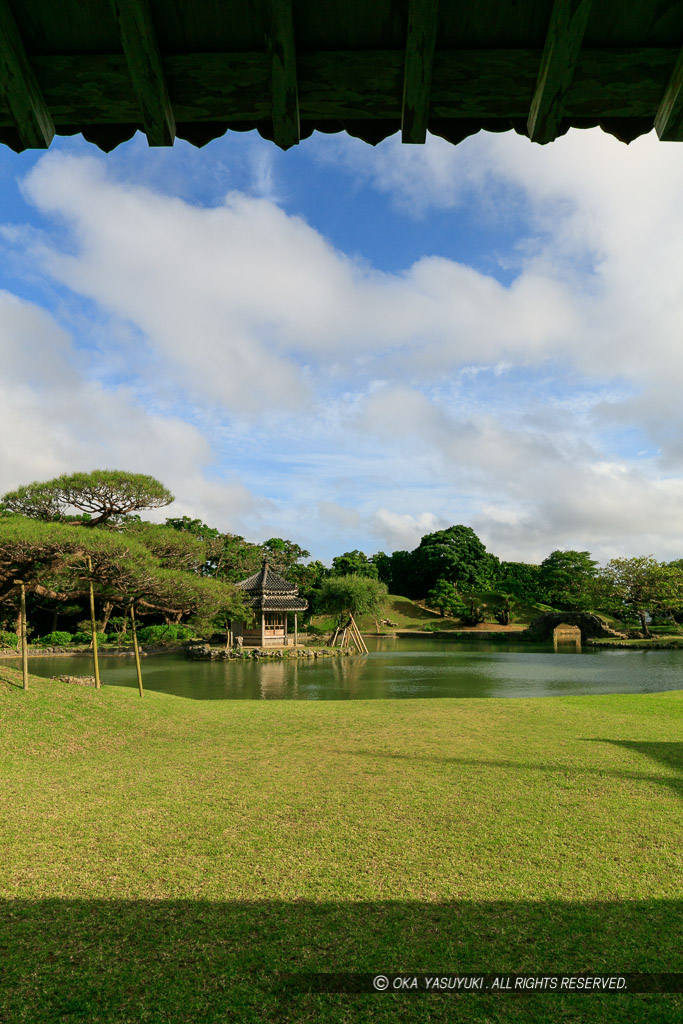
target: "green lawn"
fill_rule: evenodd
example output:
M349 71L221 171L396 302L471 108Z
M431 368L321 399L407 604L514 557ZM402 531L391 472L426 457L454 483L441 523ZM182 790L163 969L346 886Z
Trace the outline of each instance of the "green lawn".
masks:
M17 688L18 673L0 666L0 833L0 1021L10 1024L83 1021L87 1024L233 1022L472 1021L476 1022L673 1021L683 1010L682 997L657 995L295 994L284 979L291 973L326 971L681 972L681 694L607 696L526 700L425 700L310 702L195 701L119 688L89 689L32 678L29 692Z

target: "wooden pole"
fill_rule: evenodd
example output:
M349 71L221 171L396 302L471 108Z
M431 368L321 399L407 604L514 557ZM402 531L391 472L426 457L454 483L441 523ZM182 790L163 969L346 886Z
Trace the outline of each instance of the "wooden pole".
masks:
M140 659L133 603L131 601L130 608L131 624L135 658L139 692L140 696L143 697L143 686L142 681Z
M350 615L349 622L349 630L350 640L359 652L359 654L361 650L356 633L355 622L352 615Z
M354 643L359 653L367 653L367 649L361 636L356 623L351 614L350 620L351 624L351 632Z
M352 616L353 625L358 642L359 646L359 650L363 653L369 653L363 637L355 621Z
M298 644L298 620L297 618L298 614L295 610L294 615L294 646L296 647Z
M21 580L13 581L20 586L20 598L21 632L22 665L23 687L24 690L28 690L29 686L28 679L28 661L27 638L25 583Z
M91 623L92 633L95 685L97 689L101 688L99 668L97 640L95 613L94 589L92 579L90 579L89 584ZM87 564L89 573L92 574L92 561L90 556L87 557Z
M352 615L351 614L350 619L354 640L360 653L369 653L367 647L363 638Z

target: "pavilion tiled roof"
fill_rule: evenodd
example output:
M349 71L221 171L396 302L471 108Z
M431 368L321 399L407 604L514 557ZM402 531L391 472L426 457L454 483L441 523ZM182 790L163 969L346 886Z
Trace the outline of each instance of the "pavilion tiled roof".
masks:
M298 587L285 579L271 569L266 560L258 572L236 584L239 589L246 591L249 596L246 601L247 606L264 610L280 610L303 611L307 609L309 603L298 595Z
M267 596L256 595L245 602L250 607L259 608L265 611L277 611L281 610L294 611L305 611L308 607L308 601L295 595L271 596Z
M258 572L236 584L240 589L257 592L263 592L271 594L296 594L298 590L297 586L287 581L277 573L272 570L266 560Z

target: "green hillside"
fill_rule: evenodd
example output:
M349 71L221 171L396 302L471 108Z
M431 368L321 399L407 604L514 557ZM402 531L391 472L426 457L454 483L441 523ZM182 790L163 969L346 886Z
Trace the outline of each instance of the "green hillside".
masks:
M423 607L418 603L399 595L388 595L387 602L381 618L395 623L396 627L381 626L381 632L391 632L393 628L408 629L406 628L425 629L425 624L448 621L455 622L455 620L444 620L440 618L439 613ZM334 629L334 617L326 615L312 616L312 624L316 629L329 630ZM368 632L375 632L376 628L374 617L367 615L361 615L357 620L360 630Z

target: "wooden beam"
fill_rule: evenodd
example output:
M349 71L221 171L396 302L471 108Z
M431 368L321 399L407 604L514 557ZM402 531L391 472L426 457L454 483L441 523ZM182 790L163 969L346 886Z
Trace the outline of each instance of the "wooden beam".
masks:
M0 91L10 112L21 142L27 148L47 148L55 134L54 125L23 43L15 20L7 0L0 0Z
M673 71L669 80L655 118L655 126L659 139L663 141L683 141L683 48L679 54Z
M431 91L438 18L439 0L409 0L407 40L406 45L401 131L403 143L418 144L425 144L430 108Z
M535 90L530 109L527 124L529 138L540 143L547 143L557 137L563 115L564 99L571 85L582 44L593 0L555 0L547 33Z
M149 146L169 146L173 144L176 128L158 43L151 16L148 0L111 0L111 4L118 26L121 42L131 81L147 137Z
M270 73L273 137L275 143L284 150L299 143L300 135L298 89L295 42L292 6L293 0L266 0L268 9L266 23L266 45L270 66Z
M217 135L226 131L226 123L267 123L271 114L269 62L264 51L174 54L163 59L177 124L217 126ZM399 130L405 51L309 51L297 58L301 122L342 119L391 121ZM540 51L524 49L494 50L436 50L431 97L432 118L482 121L506 117L525 122L538 71ZM647 119L652 126L667 81L679 55L678 47L641 49L582 49L570 91L565 100L565 116L580 122L608 119ZM58 130L71 134L99 126L122 126L122 132L140 121L140 113L131 89L128 68L121 53L40 56L31 60L37 79ZM0 103L0 129L15 125L9 111Z

